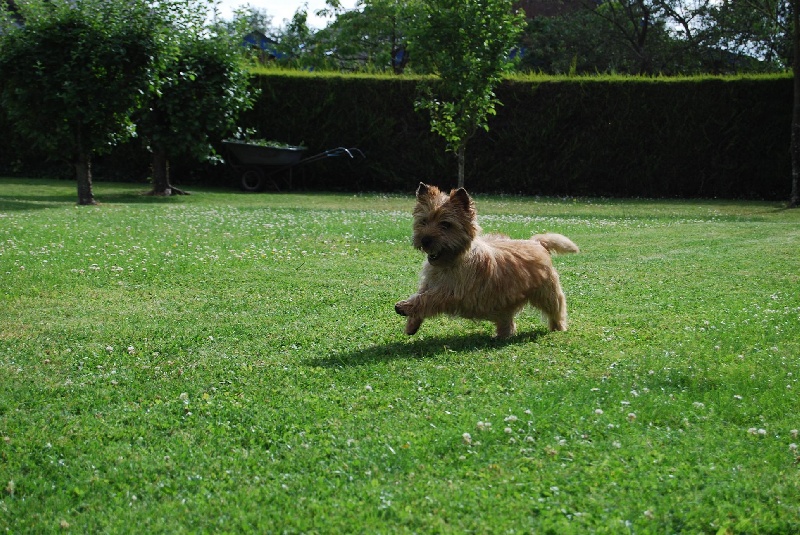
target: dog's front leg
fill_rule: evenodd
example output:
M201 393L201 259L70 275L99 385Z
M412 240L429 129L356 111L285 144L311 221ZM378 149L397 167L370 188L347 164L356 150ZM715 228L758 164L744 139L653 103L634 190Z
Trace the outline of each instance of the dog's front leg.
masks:
M409 335L415 334L425 319L434 316L443 312L440 308L441 302L433 292L422 292L413 295L406 300L396 303L395 308L397 313L408 318L406 324L405 333Z
M405 301L401 301L395 304L395 311L400 315L407 317L405 332L408 335L412 335L416 333L421 325L424 318L417 316L417 302L419 299L419 294L414 294Z
M418 330L423 322L423 318L415 317L408 317L406 322L406 326L404 332L410 336L415 334Z

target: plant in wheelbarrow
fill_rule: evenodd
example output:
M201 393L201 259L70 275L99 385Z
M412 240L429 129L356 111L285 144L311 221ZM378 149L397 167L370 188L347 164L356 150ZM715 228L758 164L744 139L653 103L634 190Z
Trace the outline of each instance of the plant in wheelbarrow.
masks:
M170 184L169 160L180 155L188 155L201 161L218 158L209 140L220 138L234 129L239 114L253 106L253 96L238 48L224 32L215 33L204 25L205 11L176 12L174 24L184 30L175 32L176 40L173 55L167 59L161 72L163 89L151 101L138 122L139 132L145 140L152 155L152 189L150 195L167 196L187 193Z

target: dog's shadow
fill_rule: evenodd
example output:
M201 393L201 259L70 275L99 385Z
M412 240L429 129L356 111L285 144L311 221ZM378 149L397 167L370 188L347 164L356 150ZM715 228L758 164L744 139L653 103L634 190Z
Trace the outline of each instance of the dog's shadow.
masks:
M328 368L358 366L404 359L408 360L432 358L448 353L502 348L511 345L519 345L537 341L542 336L548 333L547 329L542 328L531 331L520 333L512 337L503 339L489 337L484 333L476 333L458 336L435 336L427 337L423 336L382 344L378 344L350 351L330 354L326 356L309 359L304 363L313 367L324 367Z

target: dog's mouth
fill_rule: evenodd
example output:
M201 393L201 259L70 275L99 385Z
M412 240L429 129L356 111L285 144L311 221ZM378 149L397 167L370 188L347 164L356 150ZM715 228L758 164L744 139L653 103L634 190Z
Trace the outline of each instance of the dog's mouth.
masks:
M437 250L426 250L423 248L419 249L426 254L427 262L432 265L443 265L451 262L458 254L457 252L445 247Z

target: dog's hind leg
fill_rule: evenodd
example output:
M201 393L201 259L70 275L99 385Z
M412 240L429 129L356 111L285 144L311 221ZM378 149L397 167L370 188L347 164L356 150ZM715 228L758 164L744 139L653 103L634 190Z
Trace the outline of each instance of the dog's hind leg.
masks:
M547 320L550 331L567 331L567 310L565 297L560 287L556 287L553 292L549 292L545 297L544 302L540 299L535 302L531 302L532 305L541 309L543 315Z
M496 326L496 338L507 338L516 334L516 327L513 315L509 318L504 318L495 322Z
M557 273L554 272L551 281L529 300L530 304L541 311L544 319L548 322L549 331L567 331L567 308L566 299L560 284Z

